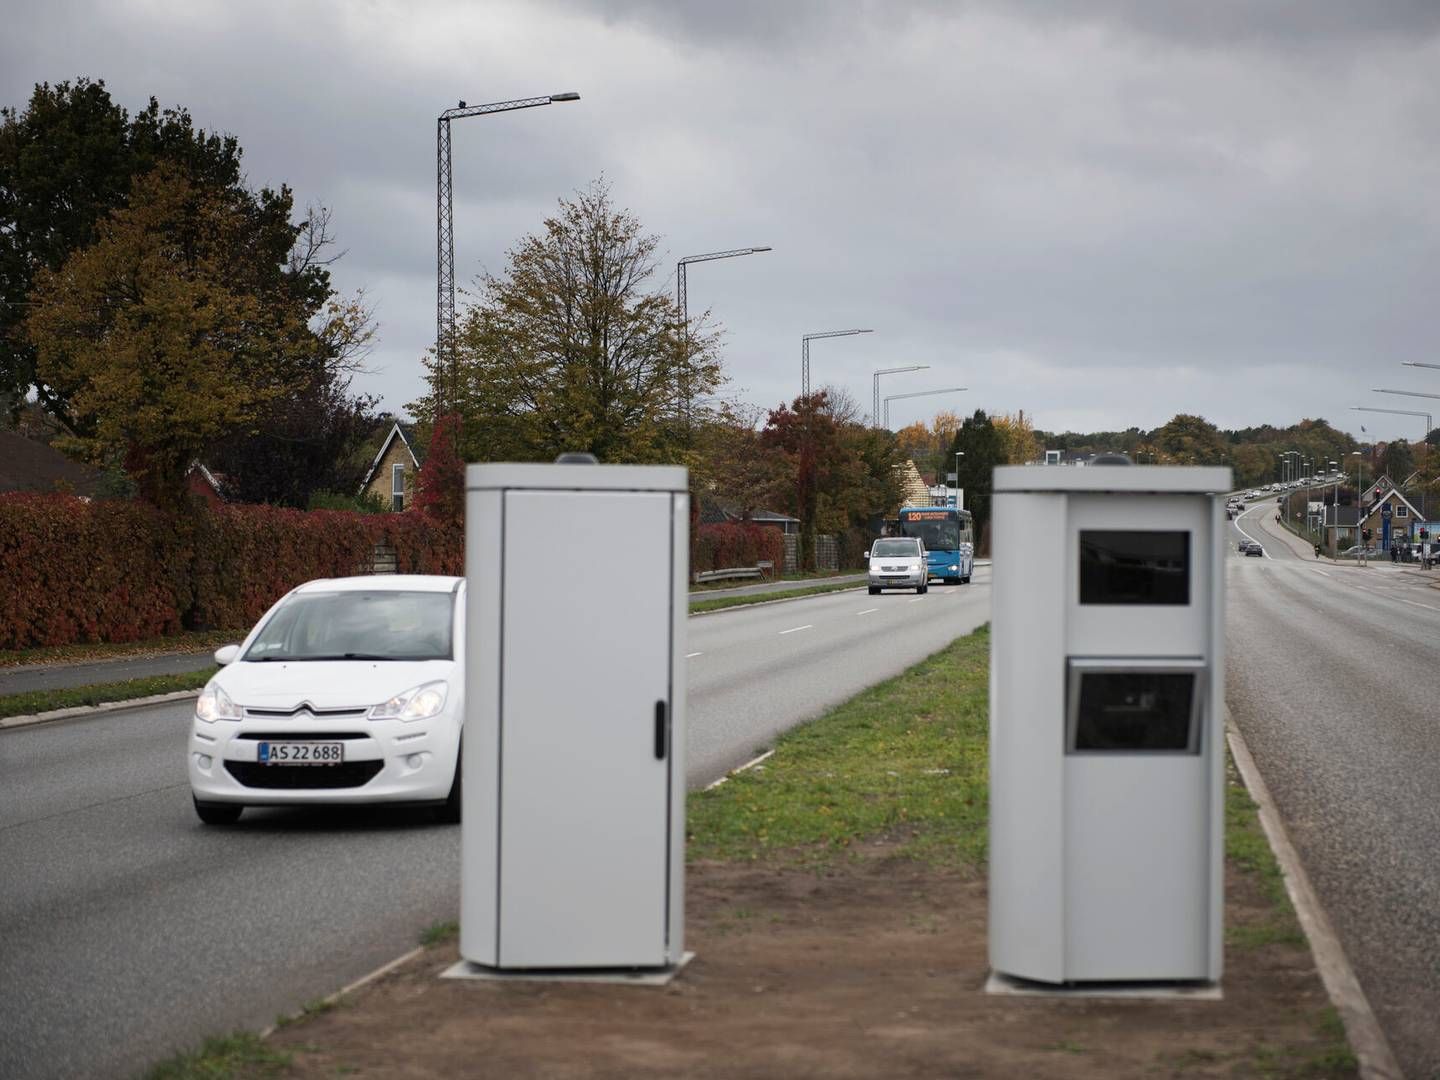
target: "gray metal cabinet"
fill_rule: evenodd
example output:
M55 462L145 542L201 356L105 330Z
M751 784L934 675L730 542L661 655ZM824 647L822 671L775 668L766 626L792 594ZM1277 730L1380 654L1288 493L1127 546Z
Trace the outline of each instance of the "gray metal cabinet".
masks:
M462 955L473 963L504 969L661 968L678 961L682 951L684 800L682 644L688 526L685 470L672 468L566 465L471 466L468 476L467 574L471 577L462 866Z

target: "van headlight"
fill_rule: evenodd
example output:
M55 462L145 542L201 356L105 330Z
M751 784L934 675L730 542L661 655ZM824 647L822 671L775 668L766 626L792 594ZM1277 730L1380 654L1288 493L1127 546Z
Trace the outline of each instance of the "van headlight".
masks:
M368 714L370 719L398 719L406 722L430 718L438 715L444 706L448 695L448 684L444 681L437 681L418 686L396 695L382 704L373 707Z
M211 723L220 720L238 720L242 719L240 710L226 692L217 683L212 682L206 686L197 699L195 709L195 713L198 719Z

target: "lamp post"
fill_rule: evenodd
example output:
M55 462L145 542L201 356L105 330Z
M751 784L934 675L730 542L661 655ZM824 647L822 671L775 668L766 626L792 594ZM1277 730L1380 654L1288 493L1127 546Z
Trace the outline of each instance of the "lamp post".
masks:
M968 387L959 387L957 388L947 388L920 392L892 395L883 399L884 426L888 430L890 425L889 416L889 403L894 400L899 400L927 396L967 391Z
M1351 411L1359 411L1412 416L1425 418L1426 422L1425 437L1427 437L1433 428L1432 414L1424 411L1389 409L1374 407L1351 407Z
M911 365L877 370L873 373L872 384L872 427L880 428L880 409L879 380L882 375L910 372L929 369L929 365Z
M683 257L678 261L676 275L677 305L681 316L684 339L684 360L681 377L684 384L679 388L686 425L688 431L691 421L691 396L686 366L688 362L689 342L687 268L689 264L744 256L771 251L770 246L758 246Z
M810 340L874 333L872 329L850 329L822 332L818 332L802 335L802 399L808 399L810 394Z
M954 456L956 460L955 475L956 500L955 504L956 510L961 509L959 496L960 488L959 480L960 474L960 459L965 455L965 451L956 451Z
M1362 534L1363 518L1363 453L1357 449L1350 454L1357 457L1357 476L1356 499L1357 518L1356 527L1356 537L1359 549L1358 561L1361 565L1365 565L1365 541Z
M815 539L814 488L815 482L812 422L813 406L810 396L810 361L809 352L811 340L848 336L871 333L872 329L851 329L802 334L802 388L801 403L803 431L803 441L798 481L802 522L801 531L801 570L815 569Z
M578 101L581 95L573 91L471 106L461 99L456 108L446 109L437 119L437 327L436 358L442 383L447 375L450 384L447 388L453 407L458 391L458 373L454 348L455 316L455 265L453 211L453 186L450 125L452 121L469 117L530 108L564 102ZM437 381L435 414L440 415L443 394Z

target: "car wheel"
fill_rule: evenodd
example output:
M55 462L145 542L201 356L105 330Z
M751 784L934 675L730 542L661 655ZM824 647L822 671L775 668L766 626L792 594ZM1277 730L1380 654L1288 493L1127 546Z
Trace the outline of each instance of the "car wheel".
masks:
M881 591L879 587L873 586L868 587L868 592L870 596L878 595Z
M203 802L191 796L196 813L202 822L207 825L231 825L238 821L244 809L243 805L239 804Z
M450 791L445 802L436 811L436 820L443 824L458 824L461 820L462 788L463 769L461 757L457 754L455 773Z
M927 593L928 589L928 585L922 585L917 587L917 594L923 595Z

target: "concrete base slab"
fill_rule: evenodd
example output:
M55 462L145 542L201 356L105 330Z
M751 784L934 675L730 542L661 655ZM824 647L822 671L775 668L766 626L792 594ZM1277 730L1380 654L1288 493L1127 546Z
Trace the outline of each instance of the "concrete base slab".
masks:
M1057 998L1168 1000L1194 1000L1217 1001L1224 999L1219 982L1093 982L1054 984L1023 979L997 972L992 970L984 988L987 994L1027 996L1045 996Z
M695 956L694 952L686 951L675 965L658 969L531 969L509 970L492 968L462 960L441 973L441 978L464 979L499 982L547 982L592 983L645 986L667 986Z

